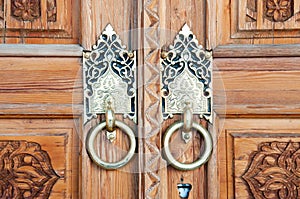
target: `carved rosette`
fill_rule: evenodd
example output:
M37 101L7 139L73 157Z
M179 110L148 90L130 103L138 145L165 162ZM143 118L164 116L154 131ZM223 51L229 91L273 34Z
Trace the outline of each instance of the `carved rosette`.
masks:
M250 156L248 168L242 177L246 182L248 186L250 192L254 198L259 199L271 198L286 199L292 199L300 197L300 191L299 193L300 185L300 142L294 142L290 141L288 142L267 142L261 143L258 147L258 151L253 152Z
M49 197L52 188L56 182L60 177L56 174L51 165L51 161L46 151L43 151L38 143L33 142L21 141L0 141L0 198L38 198L45 199Z
M33 21L41 17L42 12L46 12L47 17L47 21L50 22L54 22L56 21L57 13L56 0L47 0L47 8L41 8L41 4L40 0L11 0L11 10L12 16L21 21ZM0 6L2 10L2 12L0 12L0 18L4 18L4 0L0 0Z
M12 16L19 20L24 21L32 21L40 17L41 13L41 5L40 0L12 0L11 3L11 10Z
M287 20L291 17L293 16L294 12L293 7L294 9L293 0L265 0L264 3L264 14L265 18L271 21L276 22L283 22Z

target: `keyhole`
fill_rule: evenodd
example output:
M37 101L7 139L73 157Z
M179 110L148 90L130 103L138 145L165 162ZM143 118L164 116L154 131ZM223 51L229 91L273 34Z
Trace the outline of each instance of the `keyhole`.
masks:
M179 192L179 195L181 199L187 199L189 196L189 194L192 188L192 185L189 183L183 183L183 175L180 180L182 182L177 184L177 188Z

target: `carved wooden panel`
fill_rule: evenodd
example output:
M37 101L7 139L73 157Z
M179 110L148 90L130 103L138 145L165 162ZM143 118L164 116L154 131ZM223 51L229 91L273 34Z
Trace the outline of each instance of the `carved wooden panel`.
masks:
M281 141L261 142L258 146L257 151L253 151L250 155L248 159L248 166L245 172L242 177L247 183L248 190L254 198L280 198L284 199L289 198L299 198L300 194L298 190L299 190L300 186L299 162L300 154L299 150L300 148L300 142L294 142L290 140L285 142Z
M60 0L0 0L0 36L2 40L2 43L78 43L77 29L79 14L79 1L65 0L66 1Z
M299 158L300 139L294 137L300 135L298 131L298 133L282 131L258 131L244 130L240 132L229 131L227 135L229 142L232 142L232 154L227 155L232 158L232 163L228 158L228 163L232 164L234 179L233 178L235 195L236 198L242 198L246 196L251 196L260 199L267 198L290 199L300 197L300 193L298 193L299 185L298 162Z
M0 198L39 198L44 199L48 198L52 199L61 198L78 198L78 157L76 156L78 152L78 136L74 130L74 123L73 119L69 120L51 120L29 119L2 119L0 122L1 126L0 131Z
M298 43L300 36L299 32L300 28L300 1L294 0L238 0L228 1L228 0L220 3L221 5L217 8L211 5L211 9L218 9L217 14L218 21L217 24L216 45L233 44L289 44Z
M231 22L232 26L232 38L250 38L255 37L255 33L258 34L258 31L262 31L258 36L267 38L270 37L300 37L300 35L296 31L300 29L300 2L292 0L246 0L239 1L235 0L233 4L233 11L232 15L233 17ZM283 34L277 34L280 30L284 32Z
M52 188L56 182L60 177L53 169L51 164L51 160L47 152L42 149L41 145L35 142L30 142L22 140L8 140L6 141L0 140L0 162L3 162L0 165L0 177L1 175L0 183L0 198L48 198L51 192Z
M300 198L299 187L299 165L300 133L300 120L291 118L284 119L276 118L271 119L265 118L230 118L218 120L219 127L223 129L217 137L218 141L217 147L218 167L219 176L217 181L219 193L222 194L217 198L255 198L262 199L266 198L287 199Z

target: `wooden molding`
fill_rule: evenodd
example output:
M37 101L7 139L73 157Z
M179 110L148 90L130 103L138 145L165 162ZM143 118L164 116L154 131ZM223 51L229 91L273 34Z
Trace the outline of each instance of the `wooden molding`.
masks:
M46 57L44 56L51 57L82 57L82 53L83 49L80 45L76 45L70 44L68 45L50 44L0 44L0 57Z
M235 45L231 44L233 45L220 45L214 48L213 51L213 57L216 58L238 58L245 57L249 58L258 57L295 57L300 56L300 44L273 45L239 45Z

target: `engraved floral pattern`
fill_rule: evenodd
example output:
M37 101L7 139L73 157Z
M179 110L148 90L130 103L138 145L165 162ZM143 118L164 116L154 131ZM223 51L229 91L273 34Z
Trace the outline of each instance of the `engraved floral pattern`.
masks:
M274 199L292 199L300 197L299 188L300 190L300 142L265 142L260 144L257 151L253 152L250 156L248 168L242 177L247 183L250 191L254 198L259 199L271 198Z
M290 18L293 14L293 0L267 0L265 3L265 17L271 21L277 22L281 22L285 21Z
M121 40L110 24L108 24L98 40L96 45L94 45L89 57L84 60L83 71L85 86L84 84L85 104L85 123L94 118L96 118L98 113L105 113L106 109L105 103L108 98L113 98L113 105L115 113L123 113L124 116L136 121L136 100L135 61L134 54L130 55L131 53L126 50L126 46L122 45Z
M16 18L20 20L27 21L32 21L40 17L41 8L40 5L40 0L12 0L11 3L11 5L12 15Z
M211 53L205 50L202 46L198 44L196 37L187 25L185 24L174 40L174 44L170 46L166 56L161 58L161 81L162 103L163 119L170 117L174 114L183 113L184 103L188 102L192 103L193 113L198 114L211 122L212 118L211 112L212 98L211 80L212 78L212 58Z
M43 151L38 143L22 141L0 141L0 198L10 198L15 199L28 198L39 198L41 199L48 198L51 192L53 186L59 178L59 177L52 168L49 156L48 156L47 152Z

